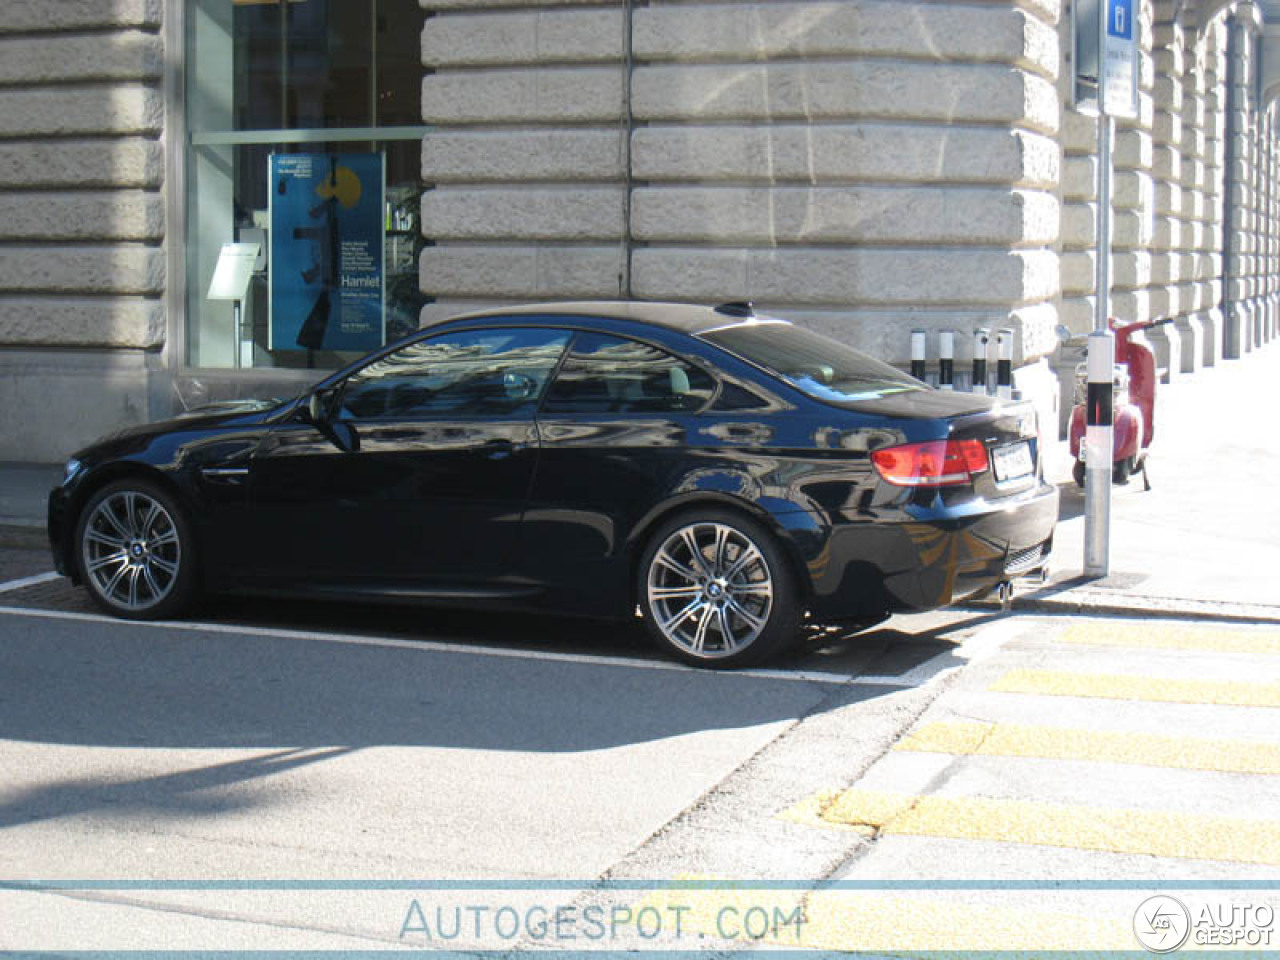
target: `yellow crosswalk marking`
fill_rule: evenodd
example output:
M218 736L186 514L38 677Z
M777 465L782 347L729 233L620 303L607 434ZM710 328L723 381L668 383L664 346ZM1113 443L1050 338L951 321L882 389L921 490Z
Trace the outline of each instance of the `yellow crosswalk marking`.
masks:
M1071 625L1057 639L1063 643L1094 646L1122 646L1146 649L1180 650L1235 653L1280 654L1280 632L1217 628L1185 624L1161 623L1080 623Z
M1090 761L1221 772L1280 775L1280 743L1261 743L1233 740L1211 740L1150 734L1058 728L964 721L926 724L895 745L898 751Z
M1043 910L991 907L976 903L868 895L844 891L827 891L814 894L807 904L808 919L798 945L812 949L898 952L903 951L1020 951L1035 955L1049 951L1101 951L1132 950L1135 941L1128 923L1067 915Z
M836 824L823 819L822 813L839 797L839 790L823 790L802 800L778 815L782 819L804 826L817 826L855 832L867 837L874 836L875 830L871 827L849 824Z
M1280 707L1280 684L1259 684L1228 681L1196 680L1125 675L1085 674L1039 670L1021 669L1008 672L988 689L996 692L1193 704L1226 705L1258 707Z
M1154 856L1280 865L1280 821L1256 820L1182 813L1080 806L976 797L922 796L854 789L839 794L821 809L819 820L830 826L870 828L881 835L914 835L1057 847Z
M671 888L655 891L632 909L638 917L645 909L680 918L682 935L753 942L791 949L863 951L970 951L1133 950L1135 942L1130 921L1071 915L1042 908L1047 897L1042 893L996 894L996 904L928 894L882 893L841 889L810 891L693 887L684 889L678 880Z

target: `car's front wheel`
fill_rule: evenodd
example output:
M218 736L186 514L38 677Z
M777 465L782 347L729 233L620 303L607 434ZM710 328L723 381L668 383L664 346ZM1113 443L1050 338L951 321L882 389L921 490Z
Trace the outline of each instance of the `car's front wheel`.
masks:
M114 615L132 619L166 619L177 615L190 604L196 590L195 553L189 524L176 500L159 486L143 479L128 479L109 484L93 496L82 510L76 533L77 558L83 582L96 603Z
M735 667L761 663L795 641L802 614L795 579L775 538L757 522L729 511L709 509L680 515L665 522L652 535L640 562L639 600L648 631L662 645L686 662L712 667Z

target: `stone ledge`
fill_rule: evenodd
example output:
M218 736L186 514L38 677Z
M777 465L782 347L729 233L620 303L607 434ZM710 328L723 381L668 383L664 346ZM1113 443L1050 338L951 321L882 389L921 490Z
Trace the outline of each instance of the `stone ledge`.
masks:
M425 76L422 86L422 114L424 123L437 124L546 122L551 123L583 123L619 120L622 116L623 98L622 70L616 67L547 68L520 70L498 70L463 73L441 73Z
M771 4L729 3L702 6L642 7L636 10L634 29L636 55L646 61L769 60L823 56L886 57L932 61L995 63L1021 66L1055 79L1058 69L1058 36L1054 29L1024 11L1007 6L965 6L955 10L947 5L889 2L885 0L848 0L842 3Z
M163 128L164 105L162 92L152 87L130 84L114 86L61 87L44 89L0 89L0 138L21 137L64 136L79 134L159 134Z
M916 244L999 245L1051 244L1059 234L1058 199L1047 193L999 189L915 187L777 187L773 189L689 186L640 188L633 199L633 228L638 239L653 242L715 241L721 243L832 243L902 245Z
M425 235L438 240L579 240L621 239L625 228L625 190L620 186L591 186L488 188L445 187L424 193L421 203L421 220Z
M0 247L0 291L18 293L34 292L69 293L162 294L165 286L165 256L163 248L124 244L99 246L21 247Z
M78 82L104 80L153 80L162 76L164 64L163 45L158 35L133 30L116 34L27 38L0 37L0 86L14 85L31 86L47 83Z
M1046 133L1056 133L1059 120L1058 94L1051 82L1006 66L856 60L848 62L785 63L781 64L646 66L635 70L633 107L637 120L652 121L679 119L732 120L796 120L872 118L929 120L953 124L976 123L1007 123Z
M1028 132L991 128L870 122L841 125L708 125L704 126L658 125L636 129L633 139L633 164L636 177L654 181L756 180L766 182L856 181L997 184L1056 187L1061 173L1057 145L1052 139Z
M567 298L615 298L621 295L625 257L620 245L603 246L545 245L485 245L452 244L424 248L419 261L420 288L429 295L450 298L562 299Z
M538 0L419 0L419 6L425 11L453 11L496 10L503 11L513 8L526 8ZM622 6L624 0L553 0L557 5L566 6Z
M163 23L163 0L60 0L5 0L0 5L0 34L57 30L145 27L157 28Z
M87 188L120 187L155 188L164 183L164 148L156 141L129 138L109 141L75 141L0 143L0 187L43 188L58 187Z
M481 66L512 66L518 64L619 61L623 58L623 15L620 9L553 9L523 10L502 13L448 14L429 18L424 25L422 35L422 62L428 67Z
M73 298L0 296L0 343L11 346L157 349L165 342L165 311L160 300L135 298L91 297Z
M968 308L1011 307L1052 298L1059 290L1058 256L1047 250L884 249L836 248L780 249L712 249L684 247L648 247L633 251L633 290L638 297L716 302L727 300L783 301L809 305L950 305Z
M428 183L460 183L606 180L619 180L624 176L623 133L615 128L599 129L544 129L512 131L475 131L439 130L424 137L422 149L422 179Z
M124 190L116 192L49 193L26 192L6 194L0 192L0 240L162 240L165 233L165 211L162 197L157 193Z

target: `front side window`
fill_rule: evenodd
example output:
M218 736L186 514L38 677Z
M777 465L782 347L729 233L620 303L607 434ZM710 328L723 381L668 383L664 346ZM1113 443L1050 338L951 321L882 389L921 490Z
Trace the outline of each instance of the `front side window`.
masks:
M694 412L705 406L715 392L716 381L701 369L655 347L632 340L603 334L579 334L570 353L550 389L542 410L548 413L567 414L602 413L661 413Z
M343 420L360 420L506 416L527 412L531 414L571 335L568 331L538 329L465 330L416 341L368 365L348 378L341 392L336 416Z

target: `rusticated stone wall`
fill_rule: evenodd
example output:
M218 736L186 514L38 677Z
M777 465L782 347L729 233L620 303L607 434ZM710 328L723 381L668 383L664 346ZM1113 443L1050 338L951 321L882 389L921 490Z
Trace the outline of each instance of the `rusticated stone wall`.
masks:
M139 354L158 349L165 342L165 232L162 81L164 65L161 0L5 0L0 5L0 409L8 410L0 440L0 460L55 460L92 436L148 416L146 375Z
M421 259L421 288L438 301L424 312L428 318L481 301L627 296L709 302L744 298L827 331L878 355L905 361L912 327L959 330L962 368L973 326L1017 328L1019 357L1030 359L1052 350L1059 283L1059 2L907 3L885 0L652 3L628 9L621 2L544 2L514 6L504 0L422 0L430 15L423 32L423 117L437 129L423 140L423 230L432 242Z

